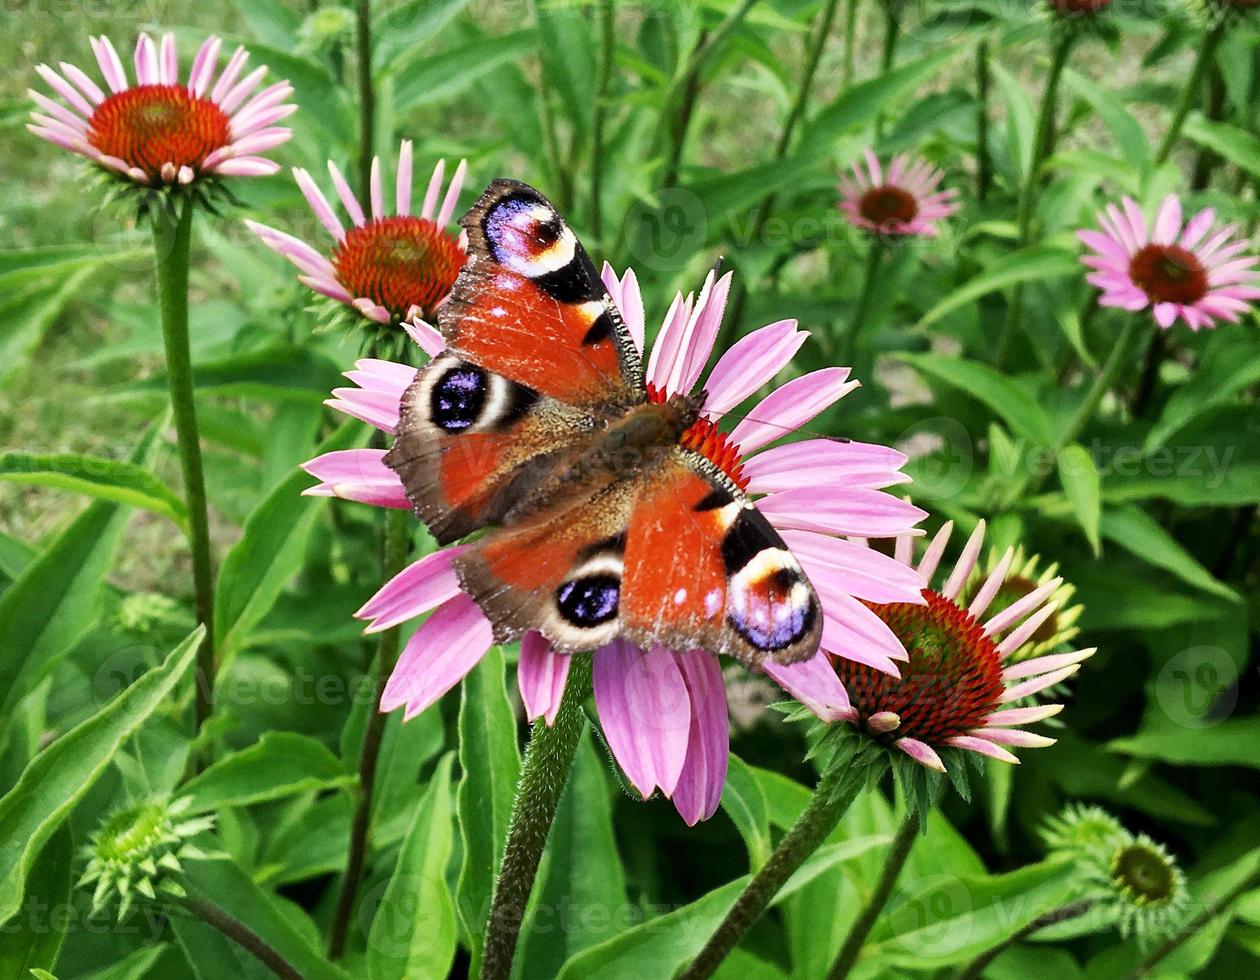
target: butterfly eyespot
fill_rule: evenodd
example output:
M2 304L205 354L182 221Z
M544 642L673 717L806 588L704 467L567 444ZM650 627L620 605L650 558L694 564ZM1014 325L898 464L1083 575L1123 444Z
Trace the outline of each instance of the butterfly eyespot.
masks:
M814 629L818 610L810 591L790 554L778 549L765 549L731 580L728 620L733 628L759 651L768 652L783 650L800 642Z
M473 365L461 364L450 368L438 378L431 391L431 415L435 423L446 432L460 432L475 424L482 415L486 403L487 381L485 372Z
M592 628L615 619L618 613L620 594L620 579L608 574L598 574L564 582L559 588L556 595L558 610L569 623L580 628Z

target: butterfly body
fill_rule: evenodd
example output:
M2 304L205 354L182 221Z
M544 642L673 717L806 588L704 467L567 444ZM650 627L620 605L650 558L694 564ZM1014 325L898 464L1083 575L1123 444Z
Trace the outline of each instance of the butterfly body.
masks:
M575 654L622 638L643 647L701 648L756 663L766 657L787 663L813 655L819 644L822 617L817 597L794 557L744 493L726 455L711 450L722 442L703 413L704 393L660 394L646 385L637 347L579 242L545 197L522 183L496 180L461 221L469 236L469 260L438 320L447 348L420 371L403 399L398 439L385 461L398 472L418 513L442 544L488 529L454 559L461 587L481 606L501 643L536 629L558 650Z

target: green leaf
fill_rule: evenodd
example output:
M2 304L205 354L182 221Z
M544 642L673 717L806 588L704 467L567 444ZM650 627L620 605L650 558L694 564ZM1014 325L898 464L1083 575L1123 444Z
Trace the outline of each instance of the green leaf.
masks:
M151 971L161 958L171 948L165 942L138 948L109 966L78 978L78 980L143 980L151 975Z
M567 960L588 948L616 936L639 911L627 899L625 874L618 854L612 820L610 789L604 763L595 749L589 731L584 731L577 749L573 769L562 796L549 834L547 847L527 913L513 972L517 980L551 980Z
M339 967L329 962L315 942L317 932L299 909L261 888L235 863L223 860L189 862L190 891L230 912L279 952L305 980L349 980L349 975ZM200 976L217 980L238 975L242 971L233 969L233 959L250 956L233 943L227 942L228 954L216 953L223 945L216 943L209 946L214 958L207 961L203 956L189 955L189 962L201 968ZM217 939L222 937L198 920L180 916L171 920L181 944L188 948L185 942L188 935L208 932Z
M1037 111L1028 95L1025 85L1004 69L994 58L991 62L991 69L1005 107L1007 119L1005 132L1008 155L1017 173L1021 178L1027 174L1030 164L1036 124Z
M96 265L81 266L67 276L19 287L0 285L0 384L23 366L48 329L56 320L69 302L81 296L83 287L97 269Z
M1135 504L1108 510L1102 517L1101 528L1103 536L1129 551L1136 557L1154 566L1166 570L1192 586L1233 601L1238 601L1238 594L1230 587L1217 579L1205 568L1153 518Z
M232 0L232 5L248 26L251 34L256 40L272 47L292 47L297 39L297 34L300 24L299 16L280 0Z
M731 753L727 778L721 799L721 805L738 829L748 851L750 867L755 870L761 867L768 859L772 850L766 799L753 771L735 755Z
M195 364L193 370L193 386L200 391L285 402L294 400L320 404L337 382L338 368L325 357L309 349L277 346ZM167 392L167 382L165 372L158 372L142 380L111 387L103 397L110 399L126 398L146 394Z
M273 800L303 792L324 790L352 782L337 757L316 739L293 732L268 732L254 745L223 757L180 789L180 796L191 800L191 812L205 812L228 806L245 806Z
M1033 394L1018 382L983 364L935 354L900 354L900 358L926 376L944 383L978 399L1004 420L1014 433L1042 446L1051 444L1053 437L1049 418Z
M426 57L433 38L458 14L468 5L469 0L411 0L391 9L385 9L377 14L373 27L376 40L374 55L378 76L392 72L396 62L405 62Z
M1159 420L1147 436L1145 448L1148 453L1165 445L1172 436L1201 415L1216 407L1227 405L1247 389L1260 382L1260 340L1253 331L1242 330L1229 337L1227 332L1214 335L1193 373L1170 397Z
M187 517L185 504L168 486L144 467L131 462L76 454L41 454L13 451L0 453L0 481L52 487L85 494L97 498L147 509L169 519L186 531Z
M917 329L922 331L954 311L986 295L1012 286L1079 274L1081 268L1076 255L1061 247L1049 245L1037 245L1004 256L986 265L984 271L948 294L919 319Z
M907 889L889 907L872 932L864 957L889 967L920 971L941 968L966 960L1008 938L1031 921L1071 900L1079 886L1072 861L1045 861L1003 875L973 877L935 876L922 883L907 882Z
M537 9L539 53L542 62L544 89L558 93L570 125L584 140L593 114L596 40L591 29L594 23L589 10L561 4L542 4Z
M457 946L455 903L445 876L453 845L451 790L451 753L444 757L417 808L392 875L372 921L368 944L368 974L371 980L402 980L415 977L445 977L449 972Z
M472 953L473 965L469 975L479 974L482 947L497 870L502 857L520 766L515 716L506 692L504 659L501 649L495 645L463 682L458 722L460 767L463 773L457 793L457 813L463 857L457 887L457 905L460 923Z
M1183 131L1184 136L1217 154L1247 172L1253 177L1260 178L1260 139L1240 127L1228 123L1211 121L1196 112L1187 119Z
M1060 450L1057 461L1060 480L1075 515L1095 556L1100 555L1101 479L1092 457L1086 449L1077 443Z
M1127 162L1140 174L1147 174L1152 163L1150 142L1140 124L1115 96L1101 89L1084 76L1067 68L1064 77L1070 88L1087 101L1106 126Z
M290 101L295 102L310 119L318 122L318 131L323 140L338 143L350 142L353 133L351 104L345 90L323 66L305 57L276 45L259 43L255 38L235 39L247 48L251 57L250 65L265 64L270 69L271 77L285 79L294 87L294 95Z
M20 909L24 888L37 854L77 803L109 765L122 743L156 710L165 704L194 657L205 629L199 627L167 656L163 664L149 671L106 706L54 742L31 762L13 789L0 800L0 921L8 920Z
M1171 764L1197 767L1210 766L1242 766L1260 769L1260 755L1256 751L1256 745L1260 743L1260 718L1247 717L1228 719L1210 727L1171 726L1143 731L1133 736L1112 740L1107 746L1109 750L1141 758L1153 759Z
M402 114L420 105L448 99L463 92L481 78L501 66L521 59L535 50L537 43L537 31L530 27L503 35L476 40L434 55L422 51L407 59L399 59L388 75L395 87L395 111Z
M27 880L24 901L25 908L12 921L0 925L0 976L18 978L37 968L54 969L69 924L61 916L70 903L74 853L72 836L68 825L63 824L43 846Z
M583 980L594 976L604 980L634 980L674 976L681 967L692 960L721 921L749 880L745 875L674 911L623 931L615 937L570 959L559 972L557 980ZM827 871L889 841L888 837L861 838L821 847L786 882L771 904L776 906Z
M0 732L17 703L83 635L96 618L101 585L113 559L130 513L112 501L98 501L90 505L56 537L42 554L26 568L0 598L0 676L6 680L0 699ZM155 443L156 427L146 434L132 457L133 465L147 463Z
M215 604L215 636L221 658L228 658L245 646L251 632L272 608L285 587L301 567L311 532L318 517L325 508L327 498L302 497L302 490L311 484L311 477L296 468L286 479L280 482L246 520L242 535L223 560L216 589ZM346 448L362 435L363 426L351 420L332 434L319 448L320 453Z

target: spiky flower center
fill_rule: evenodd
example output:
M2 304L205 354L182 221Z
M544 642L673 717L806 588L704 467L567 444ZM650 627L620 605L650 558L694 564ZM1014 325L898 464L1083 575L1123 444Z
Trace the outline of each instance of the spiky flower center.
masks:
M229 118L214 101L196 96L182 85L138 85L113 94L94 109L88 125L88 142L98 150L144 172L152 180L161 180L163 167L169 163L177 170L184 165L197 172L210 153L229 144L231 140Z
M681 434L679 441L680 445L705 457L727 475L742 490L747 489L749 478L743 473L741 448L708 417L702 416ZM655 404L662 404L670 399L669 393L649 382L647 386L648 401Z
M1156 848L1138 841L1124 847L1117 852L1112 863L1112 875L1117 887L1139 905L1152 906L1167 904L1173 899L1176 889L1176 875L1168 858Z
M155 848L162 844L170 826L165 808L155 803L148 803L118 812L103 824L94 843L95 854L102 860L119 863L142 859L149 856Z
M859 204L859 212L865 219L878 226L909 223L919 214L918 201L912 193L893 185L884 185L870 189L863 194Z
M1174 245L1150 244L1139 250L1133 257L1130 264L1130 275L1134 283L1145 292L1152 302L1159 303L1166 302L1191 306L1206 297L1209 286L1207 271L1196 255L1187 249Z
M837 669L862 723L878 712L895 712L901 723L883 738L912 737L933 746L981 727L999 703L1003 690L1001 660L993 641L984 635L978 621L954 602L931 590L923 591L926 606L904 603L871 606L904 645L909 661L900 665L900 680L849 659L839 658Z
M362 226L351 228L333 251L332 260L340 284L356 298L365 297L387 310L396 323L405 320L414 306L423 318L431 318L440 302L450 291L466 258L455 237L430 220L408 215L373 218Z

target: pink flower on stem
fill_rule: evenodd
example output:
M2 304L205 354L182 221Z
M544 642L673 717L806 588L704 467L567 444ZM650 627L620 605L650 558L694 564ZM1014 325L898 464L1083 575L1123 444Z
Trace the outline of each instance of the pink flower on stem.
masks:
M396 174L393 214L386 212L379 157L372 160L368 212L334 163L327 162L335 191L352 223L348 230L307 170L294 169L294 176L314 214L336 242L328 256L300 239L256 221L246 222L262 241L301 270L300 281L318 293L356 309L366 318L382 325L401 325L410 332L421 330L427 337L437 333L422 321L432 318L447 297L466 259L463 238L446 230L463 184L467 164L461 160L444 193L445 161L439 161L433 171L418 215L412 213L412 142L402 141Z
M1060 610L1062 578L1050 579L985 619L985 615L1010 579L1019 578L1015 549L1008 550L988 575L972 582L986 527L981 520L949 575L936 573L953 529L952 521L944 525L930 543L916 566L913 562L914 539L908 535L898 538L894 557L907 568L914 567L932 587L923 590L924 603L883 603L872 608L905 645L909 659L896 678L851 660L838 660L835 668L852 704L847 719L881 742L899 750L930 769L946 771L941 752L958 748L1010 763L1019 762L1010 749L1048 746L1054 741L1024 727L1058 714L1063 704L1019 704L1069 678L1096 649L1027 656L1041 628Z
M1094 271L1087 280L1102 290L1099 304L1137 312L1150 307L1159 326L1168 329L1180 318L1194 331L1214 327L1219 319L1237 322L1260 296L1260 257L1244 254L1249 243L1238 237L1235 224L1214 231L1215 211L1208 207L1183 224L1182 203L1171 194L1163 202L1151 228L1135 200L1125 197L1120 207L1111 204L1097 217L1103 231L1083 230L1077 234L1091 251L1081 260Z
M865 152L866 169L855 163L852 168L853 176L840 178L839 187L842 197L840 209L854 226L880 234L934 237L938 234L937 223L959 211L955 189L938 190L944 173L925 162L900 154L891 160L886 173L874 152L868 148Z
M257 176L275 174L279 165L260 155L289 140L291 130L275 125L298 108L287 101L294 89L284 80L254 93L268 70L261 66L241 78L248 56L244 48L237 48L215 80L222 40L214 36L204 42L195 57L186 83L179 83L175 38L168 33L156 44L148 34L140 34L134 53L135 85L130 82L122 62L108 37L90 39L106 89L73 64L61 63L59 72L41 63L36 70L61 101L32 90L29 94L36 104L28 130L144 187L189 185L208 176Z
M713 420L732 411L783 370L806 338L794 320L781 320L748 334L720 356L705 380L705 414L684 437L685 444L708 457L749 493L793 550L821 599L824 620L821 649L811 660L785 667L767 663L764 671L826 721L852 717L853 709L831 661L841 656L895 677L906 655L900 639L866 603L920 603L924 581L916 571L849 538L892 537L909 533L925 513L885 489L905 482L903 454L879 445L814 438L772 447L858 386L843 368L824 369L791 380L766 396L727 433ZM593 695L606 740L630 782L645 798L660 789L690 825L715 813L721 797L728 762L728 715L719 659L705 650L642 649L618 640L593 652ZM358 613L373 633L431 613L407 644L385 690L381 710L403 708L409 719L430 706L471 671L492 644L492 625L460 587L451 563L461 544L422 557L384 586ZM694 390L713 352L732 277L709 275L699 296L677 296L660 329L646 366L650 398ZM402 485L375 449L330 453L305 465L321 481L306 492L401 508L409 506ZM415 369L383 361L361 360L348 375L357 387L336 389L329 405L392 434L398 425L399 403ZM559 708L572 658L554 651L541 635L529 631L522 640L517 680L528 718L553 722ZM620 279L605 265L603 280L641 349L645 331L643 303L633 270ZM440 351L440 338L425 337L428 354Z

